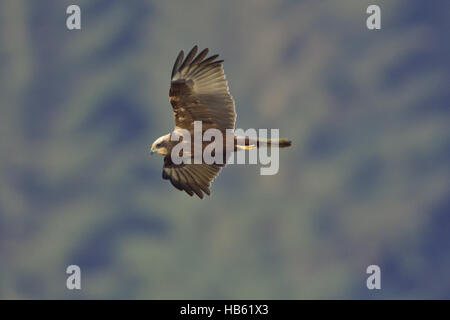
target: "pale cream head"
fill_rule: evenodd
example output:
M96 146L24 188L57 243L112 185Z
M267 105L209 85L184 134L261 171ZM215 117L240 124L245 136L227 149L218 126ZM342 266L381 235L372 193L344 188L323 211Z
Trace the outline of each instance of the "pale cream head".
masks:
M155 140L152 145L151 148L151 152L152 154L156 152L157 153L161 155L167 155L169 146L170 138L170 134L169 134L162 136Z

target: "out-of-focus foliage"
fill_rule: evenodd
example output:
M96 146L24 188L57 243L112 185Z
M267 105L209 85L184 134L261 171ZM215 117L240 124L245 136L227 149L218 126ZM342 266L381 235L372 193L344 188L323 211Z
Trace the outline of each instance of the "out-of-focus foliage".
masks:
M0 298L288 298L450 298L450 193L449 45L450 1L362 1L358 0L322 1L139 1L135 0L35 1L3 0L0 9ZM258 166L228 166L213 184L211 198L201 201L178 191L161 179L162 158L147 156L150 142L173 128L172 112L168 100L169 73L179 49L188 50L195 44L221 54L237 108L239 128L280 128L281 135L293 139L293 147L280 152L280 173L274 176L260 176ZM382 268L382 290L374 293L366 289L366 266L377 263ZM369 31L365 25L367 6L376 2L382 9L382 31ZM82 31L66 30L66 6L75 3L82 7ZM69 291L65 287L67 265L76 264L82 268L82 291Z

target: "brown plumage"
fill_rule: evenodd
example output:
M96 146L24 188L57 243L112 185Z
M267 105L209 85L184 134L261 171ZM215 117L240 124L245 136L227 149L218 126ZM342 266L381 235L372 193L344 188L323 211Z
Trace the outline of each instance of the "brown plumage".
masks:
M212 128L220 130L225 137L226 129L234 129L236 116L234 102L229 90L222 64L224 60L217 60L218 54L205 58L210 50L205 49L197 55L198 47L194 46L184 60L184 52L180 50L173 67L171 77L171 84L169 94L169 100L172 106L175 120L175 129L187 129L193 137L194 121L202 121L202 131ZM177 142L170 141L170 134L158 138L152 145L152 151L164 155L163 179L170 180L173 186L180 190L184 190L190 195L196 194L203 199L203 193L210 195L210 188L211 183L225 164L174 164L171 159L171 149ZM280 139L280 147L289 146L291 141ZM271 140L266 140L264 144L270 144ZM250 143L247 138L245 145Z
M209 50L205 49L193 60L192 60L197 52L197 45L190 52L182 64L184 53L180 52L175 63L172 73L171 85L169 93L169 100L173 108L176 128L180 128L192 130L194 121L202 121L203 129L216 128L221 130L230 129L234 129L236 116L233 98L230 94L222 65L223 60L214 61L219 55L214 55L204 60L203 59L207 54Z

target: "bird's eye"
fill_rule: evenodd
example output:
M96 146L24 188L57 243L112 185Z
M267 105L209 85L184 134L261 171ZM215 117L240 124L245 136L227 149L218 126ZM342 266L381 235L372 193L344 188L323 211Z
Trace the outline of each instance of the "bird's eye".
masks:
M156 149L157 148L161 147L161 143L159 143L156 145Z

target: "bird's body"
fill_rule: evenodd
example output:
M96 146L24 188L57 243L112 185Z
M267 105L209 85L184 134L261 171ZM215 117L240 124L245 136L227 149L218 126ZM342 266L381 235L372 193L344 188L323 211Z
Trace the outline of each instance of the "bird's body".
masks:
M226 159L230 156L230 151L235 151L240 148L245 149L251 145L257 147L261 144L269 145L276 144L280 147L286 147L291 145L290 140L280 139L276 141L257 139L253 141L248 138L238 139L234 135L235 121L236 117L234 101L229 91L222 65L223 60L217 60L218 54L205 59L209 50L205 49L196 56L198 49L195 45L183 61L184 51L180 52L173 66L169 99L172 106L175 120L175 128L173 132L160 137L152 145L151 151L164 156L163 178L169 180L177 189L186 191L191 197L194 193L203 199L203 193L210 195L209 185L219 173L226 163ZM201 135L209 129L219 130L224 140L220 144L223 148L223 153L222 161L209 164L203 161L199 163L193 161L189 164L185 163L176 164L172 159L171 154L173 149L179 142L174 136L184 137L183 132L188 132L192 138L199 132L194 132L194 125L196 121L201 121ZM202 142L202 151L207 145L216 143L214 139L213 142ZM192 141L189 156L194 155L194 141Z

